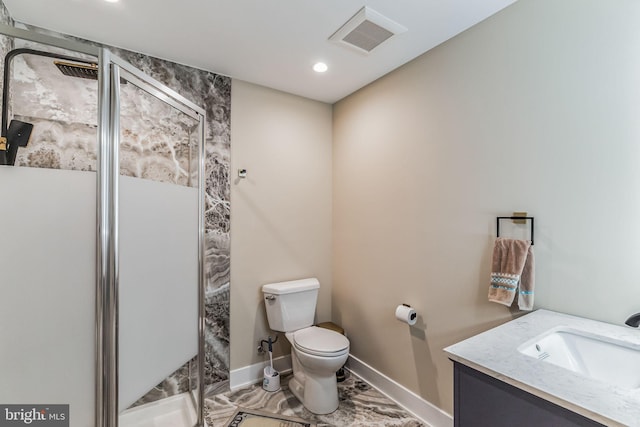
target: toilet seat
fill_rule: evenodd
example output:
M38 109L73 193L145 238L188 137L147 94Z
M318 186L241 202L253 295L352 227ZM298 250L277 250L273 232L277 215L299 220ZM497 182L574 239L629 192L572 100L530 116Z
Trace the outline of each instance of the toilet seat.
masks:
M342 355L349 352L349 341L344 335L331 330L312 326L294 332L293 337L293 342L296 349L302 352L313 355L329 357L333 357Z

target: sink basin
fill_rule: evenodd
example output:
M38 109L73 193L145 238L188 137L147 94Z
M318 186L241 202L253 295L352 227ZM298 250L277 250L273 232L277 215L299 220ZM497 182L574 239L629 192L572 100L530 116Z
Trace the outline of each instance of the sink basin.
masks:
M560 327L552 329L525 343L518 347L518 351L528 356L534 357L543 362L553 364L590 378L628 389L636 389L640 387L640 346L567 327Z

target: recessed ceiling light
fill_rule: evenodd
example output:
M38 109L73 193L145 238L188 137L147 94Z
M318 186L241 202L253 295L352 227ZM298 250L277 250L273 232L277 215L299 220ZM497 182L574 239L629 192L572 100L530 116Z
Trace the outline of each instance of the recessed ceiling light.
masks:
M116 3L120 0L104 0L104 1L112 3Z
M323 73L327 71L328 69L328 65L322 62L318 62L313 66L313 70L319 73Z

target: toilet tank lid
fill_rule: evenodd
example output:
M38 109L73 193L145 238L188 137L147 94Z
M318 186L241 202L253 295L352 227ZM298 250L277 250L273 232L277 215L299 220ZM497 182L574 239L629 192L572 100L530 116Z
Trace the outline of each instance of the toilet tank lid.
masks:
M305 291L319 288L319 283L318 279L314 278L309 278L307 279L303 279L276 283L266 284L262 286L263 293L274 294L278 295Z

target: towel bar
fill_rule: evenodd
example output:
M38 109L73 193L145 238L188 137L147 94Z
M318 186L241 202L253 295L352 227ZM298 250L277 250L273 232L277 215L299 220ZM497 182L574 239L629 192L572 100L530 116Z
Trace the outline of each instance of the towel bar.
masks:
M531 228L530 233L531 239L531 245L535 244L534 243L534 217L524 216L506 216L502 217L497 217L496 223L497 225L497 237L500 237L500 220L506 219L515 220L519 219L520 220L530 220Z

